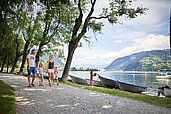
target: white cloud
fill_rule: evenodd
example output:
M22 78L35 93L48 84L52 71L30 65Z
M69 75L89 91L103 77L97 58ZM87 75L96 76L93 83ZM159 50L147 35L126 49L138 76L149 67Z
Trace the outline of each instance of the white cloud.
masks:
M167 49L169 48L169 37L162 35L157 35L151 34L147 36L148 37L137 39L135 39L133 44L132 45L122 49L119 51L118 52L114 51L109 52L102 57L104 58L116 58L124 56L135 53L143 51L148 51L158 49L158 50Z
M84 67L102 68L106 66L115 59L135 53L143 51L148 51L157 49L161 50L162 49L168 49L169 47L168 41L168 37L167 37L163 35L157 35L151 34L144 38L136 39L135 39L132 45L129 46L118 51L114 51L106 52L103 50L96 50L92 48L93 49L88 49L87 47L79 48L77 48L74 56L72 66L83 67Z
M117 43L121 43L123 41L121 40L116 40L113 42Z

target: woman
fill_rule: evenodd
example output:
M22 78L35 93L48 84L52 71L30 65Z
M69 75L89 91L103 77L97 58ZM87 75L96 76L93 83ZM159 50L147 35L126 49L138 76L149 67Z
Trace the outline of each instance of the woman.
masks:
M49 80L48 78L49 84L50 87L52 85L51 82L54 78L54 64L53 55L51 55L50 54L49 59L47 62L47 69Z

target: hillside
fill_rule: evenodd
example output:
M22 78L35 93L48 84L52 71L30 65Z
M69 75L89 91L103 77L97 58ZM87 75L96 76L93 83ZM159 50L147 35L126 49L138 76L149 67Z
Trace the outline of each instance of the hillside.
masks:
M168 69L171 64L171 56L169 54L169 50L167 49L163 50L159 50L145 51L137 53L127 56L119 58L113 61L110 65L105 68L107 70L115 70L132 71L156 71L162 69Z

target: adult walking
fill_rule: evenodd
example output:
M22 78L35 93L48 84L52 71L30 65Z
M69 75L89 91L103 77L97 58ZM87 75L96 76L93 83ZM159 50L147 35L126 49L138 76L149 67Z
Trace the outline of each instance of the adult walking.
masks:
M36 75L36 67L35 58L36 50L34 47L31 51L31 52L32 53L27 55L27 59L28 67L27 65L28 75L28 81L29 87L33 86L34 88L35 84L34 86L34 82ZM30 78L32 72L33 76L32 77L32 82Z
M49 84L50 87L52 85L51 82L54 78L54 62L53 55L51 55L50 54L49 59L47 62L47 69L49 80L48 78Z

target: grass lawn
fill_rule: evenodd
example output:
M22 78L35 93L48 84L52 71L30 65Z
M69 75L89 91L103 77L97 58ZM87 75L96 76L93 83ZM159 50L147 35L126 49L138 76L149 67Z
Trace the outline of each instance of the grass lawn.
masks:
M16 114L16 109L15 100L15 96L14 89L8 85L6 84L1 80L0 81L0 114Z
M92 86L81 85L70 82L66 82L66 84L81 88L95 91L109 94L121 97L124 97L129 99L136 100L142 102L148 103L149 104L156 105L162 107L171 108L171 98L169 98L157 97L139 94L128 92L123 91L119 90L112 89L100 87Z

